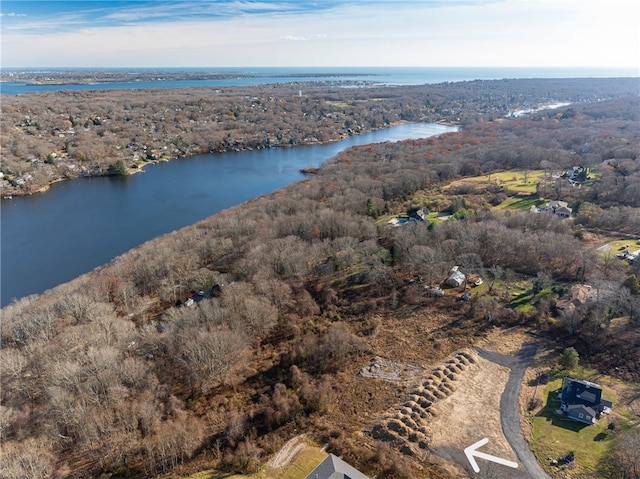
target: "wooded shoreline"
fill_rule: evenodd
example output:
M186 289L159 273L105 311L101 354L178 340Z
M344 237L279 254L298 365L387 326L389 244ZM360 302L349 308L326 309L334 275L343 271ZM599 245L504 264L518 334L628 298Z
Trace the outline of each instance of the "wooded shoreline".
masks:
M502 118L523 105L536 105L557 101L586 102L603 100L602 91L610 91L609 95L634 95L638 80L630 79L588 79L480 81L418 86L345 88L309 83L301 97L298 85L280 84L249 87L136 90L134 98L129 91L115 90L93 91L62 91L3 98L0 133L4 151L0 160L2 196L34 193L59 180L111 174L125 174L148 163L206 153L323 143L402 122L438 122L462 127L477 120L489 121Z

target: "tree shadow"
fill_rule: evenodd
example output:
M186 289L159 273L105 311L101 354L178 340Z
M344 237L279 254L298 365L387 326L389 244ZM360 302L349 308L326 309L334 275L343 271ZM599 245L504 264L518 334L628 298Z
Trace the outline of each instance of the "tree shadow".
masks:
M552 425L575 432L578 432L589 426L588 424L569 419L565 416L555 413L560 410L560 401L558 398L558 393L562 390L558 389L548 393L545 405L536 415L538 417L543 417L550 421Z
M528 385L532 387L538 386L542 386L547 385L550 379L550 375L549 372L545 371L540 373L536 377L528 381Z
M608 438L608 434L604 432L601 432L594 436L593 440L598 442L606 440Z

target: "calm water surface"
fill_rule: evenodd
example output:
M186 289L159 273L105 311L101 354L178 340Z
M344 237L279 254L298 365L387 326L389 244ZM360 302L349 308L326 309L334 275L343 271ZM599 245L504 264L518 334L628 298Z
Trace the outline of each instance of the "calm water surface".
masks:
M264 67L260 68L238 68L230 69L222 68L162 69L170 71L198 71L239 76L220 79L198 80L178 80L119 82L98 84L62 85L27 85L9 81L0 83L0 94L15 95L30 92L40 92L66 90L97 90L122 89L206 87L251 86L278 83L332 81L369 82L382 85L416 85L458 81L489 80L512 78L572 78L595 77L638 77L638 70L631 68L617 68L535 67L352 67L287 67L275 68ZM142 71L155 69L135 69ZM12 70L8 67L3 70Z
M56 183L47 193L1 201L0 245L1 249L1 302L3 307L15 298L41 292L79 276L150 239L201 220L222 210L275 190L303 178L300 168L317 166L349 146L379 142L425 137L455 130L451 127L432 124L410 124L372 132L331 144L205 155L147 166L145 172L121 178L90 178Z

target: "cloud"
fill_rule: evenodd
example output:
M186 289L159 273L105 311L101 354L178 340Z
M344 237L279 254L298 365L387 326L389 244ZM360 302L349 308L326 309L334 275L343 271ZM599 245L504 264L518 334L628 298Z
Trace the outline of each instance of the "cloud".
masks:
M3 64L10 66L123 66L127 67L234 66L616 66L638 66L638 29L634 22L640 12L636 1L612 0L606 4L591 0L433 1L391 1L363 0L348 3L340 0L318 2L320 9L305 1L268 1L254 2L218 0L195 2L133 2L117 9L91 9L59 12L53 16L44 16L28 11L30 19L3 25L2 44Z
M0 17L25 17L28 15L26 14L12 12L8 13L0 13Z
M287 41L307 41L307 38L303 36L289 35L283 35L285 36L281 36L280 38Z

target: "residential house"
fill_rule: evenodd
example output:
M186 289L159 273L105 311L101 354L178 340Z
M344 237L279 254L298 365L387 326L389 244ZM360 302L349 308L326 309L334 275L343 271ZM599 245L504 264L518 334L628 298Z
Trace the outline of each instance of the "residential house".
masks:
M555 200L550 202L544 207L542 211L546 212L550 212L559 216L563 218L569 218L572 212L570 208L568 207L568 203L563 201L557 201Z
M550 202L545 206L545 210L555 212L556 209L560 207L567 207L568 203L563 201L554 200Z
M452 287L459 287L464 283L466 278L464 274L460 270L459 272L458 266L454 266L449 273L449 275L445 283Z
M595 301L596 297L594 290L590 285L572 285L569 295L560 299L556 303L556 308L560 310L571 312L590 302Z
M409 216L409 219L414 221L423 222L421 221L426 221L428 213L429 212L422 208L412 212Z
M587 169L583 166L574 166L567 170L566 174L569 179L573 181L577 181L586 179L587 173Z
M556 208L555 213L558 216L562 218L570 218L571 216L572 210L567 207L562 207Z
M333 454L329 454L329 456L316 467L310 474L306 476L306 479L369 479L368 477Z
M595 423L602 413L608 414L611 412L612 402L602 398L602 388L597 384L586 381L565 377L563 381L562 389L559 397L561 401L561 411L570 419L591 425Z

